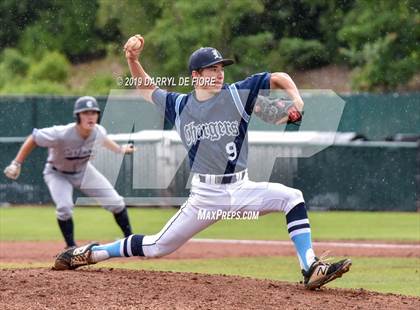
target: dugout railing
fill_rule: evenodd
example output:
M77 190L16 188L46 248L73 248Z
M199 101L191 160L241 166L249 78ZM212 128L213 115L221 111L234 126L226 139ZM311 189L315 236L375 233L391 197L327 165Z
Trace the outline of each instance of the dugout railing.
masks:
M353 133L299 133L249 132L249 173L252 180L279 182L302 190L309 209L352 210L380 210L416 211L416 189L419 185L418 171L419 146L417 142L373 141L350 141L355 137ZM178 205L188 196L189 169L182 144L174 131L148 131L129 135L113 135L112 138L121 143L125 143L129 140L135 143L139 150L133 155L124 157L120 165L118 155L108 151L98 152L93 164L109 178L115 180L117 191L125 197L129 205ZM21 177L16 181L11 181L2 176L0 180L0 203L4 205L11 204L34 204L51 202L48 192L41 175L46 156L45 150L37 149L29 158L23 168ZM21 145L23 138L1 138L0 144L3 151L0 155L1 162L6 163ZM314 151L320 151L309 157L301 156L306 152ZM82 198L79 202L90 205L91 200ZM75 198L82 196L79 192L75 192ZM175 201L169 197L178 197ZM334 140L331 145L332 136Z
M303 141L285 144L280 149L276 146L262 143L255 147L251 142L250 148L257 156L249 158L250 170L256 167L258 172L268 168L267 159L278 157L273 164L270 180L282 183L302 189L309 207L315 209L394 210L413 211L420 208L420 153L416 142L383 141L399 133L420 135L420 92L400 94L396 93L382 94L359 94L339 95L346 102L337 131L341 136L343 132L351 132L375 141L337 141L322 151L308 158L286 157L291 153L302 148ZM29 135L33 128L41 128L71 122L73 106L76 96L41 96L0 96L0 107L2 115L0 119L0 163L3 168L13 159L25 136ZM45 149L36 149L26 161L21 176L17 182L6 179L1 173L0 180L0 205L17 204L50 203L50 197L41 175L47 154ZM131 175L136 156L126 156L116 178L116 187L123 197L135 197L139 195L147 197L184 196L189 192L183 183L188 177L188 163L184 160L180 163L180 167L166 189L133 189L133 182L138 183L143 180L141 174ZM151 129L159 129L162 124L156 124L156 111L152 105L140 103L136 113L141 115L141 124ZM168 172L167 163L178 159L182 149L180 145L168 152L161 148L162 159L156 162ZM283 130L253 117L249 128L253 131L276 131ZM107 106L107 97L97 97L102 110ZM155 147L151 142L139 148L139 153L147 147L154 151ZM107 128L109 133L116 134L122 132L115 128ZM328 121L328 113L324 116L321 108L318 112ZM143 161L136 164L151 166L149 162ZM130 104L123 98L117 104ZM259 180L258 175L250 173L254 179ZM159 174L150 174L149 178L156 178ZM321 147L315 142L314 149ZM142 129L134 127L135 132ZM150 199L151 203L159 200Z

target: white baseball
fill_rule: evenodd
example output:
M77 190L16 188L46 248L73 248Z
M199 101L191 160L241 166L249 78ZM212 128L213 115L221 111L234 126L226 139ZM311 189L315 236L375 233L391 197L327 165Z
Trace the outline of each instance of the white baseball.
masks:
M130 47L135 50L137 50L141 48L142 44L142 42L136 37L131 37L128 42Z

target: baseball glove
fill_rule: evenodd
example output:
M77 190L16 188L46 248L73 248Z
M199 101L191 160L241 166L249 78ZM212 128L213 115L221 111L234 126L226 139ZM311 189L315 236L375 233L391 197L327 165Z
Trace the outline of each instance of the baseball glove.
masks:
M301 121L302 119L303 112L298 111L292 100L287 99L283 99L273 98L262 96L258 96L254 109L254 113L259 117L266 122L275 124L287 116L287 122L288 124L292 123L295 124Z

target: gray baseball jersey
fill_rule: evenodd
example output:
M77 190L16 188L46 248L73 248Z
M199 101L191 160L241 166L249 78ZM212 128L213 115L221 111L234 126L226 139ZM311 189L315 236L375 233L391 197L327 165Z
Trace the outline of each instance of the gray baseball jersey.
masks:
M47 165L50 164L58 170L68 172L78 172L83 171L92 153L95 143L102 143L107 135L105 128L97 124L88 138L84 139L80 136L76 128L76 123L71 123L66 125L56 126L40 129L34 129L32 133L35 143L39 146L48 148L48 154Z
M191 171L202 174L229 174L246 169L248 152L247 133L248 124L253 110L256 98L261 90L268 92L270 87L270 73L260 73L238 82L231 84L224 84L221 91L215 96L203 103L196 99L194 91L186 95L158 89L153 92L152 99L169 122L174 124L188 152L190 163Z

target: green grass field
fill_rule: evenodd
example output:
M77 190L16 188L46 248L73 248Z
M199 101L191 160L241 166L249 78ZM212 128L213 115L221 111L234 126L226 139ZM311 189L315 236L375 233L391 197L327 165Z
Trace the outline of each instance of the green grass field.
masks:
M314 239L321 240L376 240L420 243L420 213L324 212L310 212L310 216ZM293 257L253 257L249 258L197 259L170 260L166 259L130 261L126 263L117 263L110 261L97 266L104 267L191 272L238 275L277 280L296 282L301 279L297 265L297 259ZM420 258L378 258L354 257L352 271L345 275L345 279L341 279L330 284L331 287L354 288L362 288L382 292L389 292L409 295L420 296ZM17 208L0 208L0 241L13 240L61 240L52 207L21 207ZM201 233L197 237L207 238L281 240L288 240L283 216L279 214L271 214L254 221L228 221L220 222ZM75 226L77 240L112 240L120 237L120 232L109 213L98 208L75 208ZM134 230L143 233L156 233L176 211L175 209L130 209L129 211ZM47 264L0 264L0 268L47 267Z
M420 242L420 213L380 212L309 212L314 240L374 240L412 242ZM55 211L53 207L13 207L9 208L0 208L0 240L62 240L55 218ZM280 214L270 214L251 221L233 220L219 222L197 235L198 238L242 239L279 240L288 240L284 216ZM121 236L112 216L108 211L97 208L78 207L74 210L76 238L80 240L112 240ZM173 209L134 209L130 208L129 213L134 232L149 234L157 233L177 210Z

